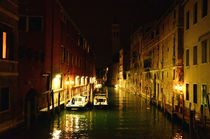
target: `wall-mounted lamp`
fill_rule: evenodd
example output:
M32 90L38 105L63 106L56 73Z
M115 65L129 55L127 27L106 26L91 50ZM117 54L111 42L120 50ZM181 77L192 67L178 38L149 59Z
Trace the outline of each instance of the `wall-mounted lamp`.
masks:
M61 78L61 74L58 74L54 77L58 78Z
M70 81L69 82L69 77L68 77L65 83L67 84L65 85L69 85Z

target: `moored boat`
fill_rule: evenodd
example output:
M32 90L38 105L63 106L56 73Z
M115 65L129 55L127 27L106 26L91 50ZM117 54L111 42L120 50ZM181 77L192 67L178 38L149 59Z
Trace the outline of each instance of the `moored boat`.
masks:
M94 99L93 103L94 107L101 107L101 108L109 106L108 105L108 100L106 96L104 95L96 95L94 98Z
M82 110L86 108L89 102L86 96L75 96L67 103L66 108L70 110Z

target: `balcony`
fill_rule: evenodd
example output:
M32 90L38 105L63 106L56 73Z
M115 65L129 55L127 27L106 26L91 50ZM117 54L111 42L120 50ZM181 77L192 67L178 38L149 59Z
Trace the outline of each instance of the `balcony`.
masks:
M0 59L0 76L17 76L18 74L18 62L13 60L4 60Z

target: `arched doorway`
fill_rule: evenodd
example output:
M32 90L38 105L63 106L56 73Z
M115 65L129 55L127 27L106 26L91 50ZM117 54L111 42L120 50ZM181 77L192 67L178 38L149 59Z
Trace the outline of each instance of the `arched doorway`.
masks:
M34 122L37 118L37 111L38 113L37 104L38 104L37 101L37 91L35 89L31 88L27 93L25 99L25 123L27 126L28 129Z

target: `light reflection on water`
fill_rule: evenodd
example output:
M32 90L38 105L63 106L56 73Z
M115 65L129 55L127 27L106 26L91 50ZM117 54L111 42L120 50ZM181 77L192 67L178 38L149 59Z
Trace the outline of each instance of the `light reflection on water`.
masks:
M180 126L173 124L164 114L154 107L149 105L145 100L137 96L118 90L111 90L109 94L110 98L109 103L111 105L110 109L106 110L93 110L81 112L77 112L65 111L53 122L51 128L51 132L52 138L105 138L138 138L142 137L151 138L172 138L176 139L189 138L188 134L182 131Z
M182 130L181 125L173 124L166 115L165 115L156 108L148 104L145 100L138 96L128 93L119 90L109 89L109 100L110 108L106 110L97 110L95 109L87 111L79 111L81 112L73 111L63 111L53 119L49 121L45 120L38 124L29 131L18 132L12 135L8 135L3 138L38 139L45 139L50 138L55 139L64 138L68 139L75 138L97 138L101 139L106 138L106 139L119 138L144 138L173 139L185 139L190 137L187 132Z

